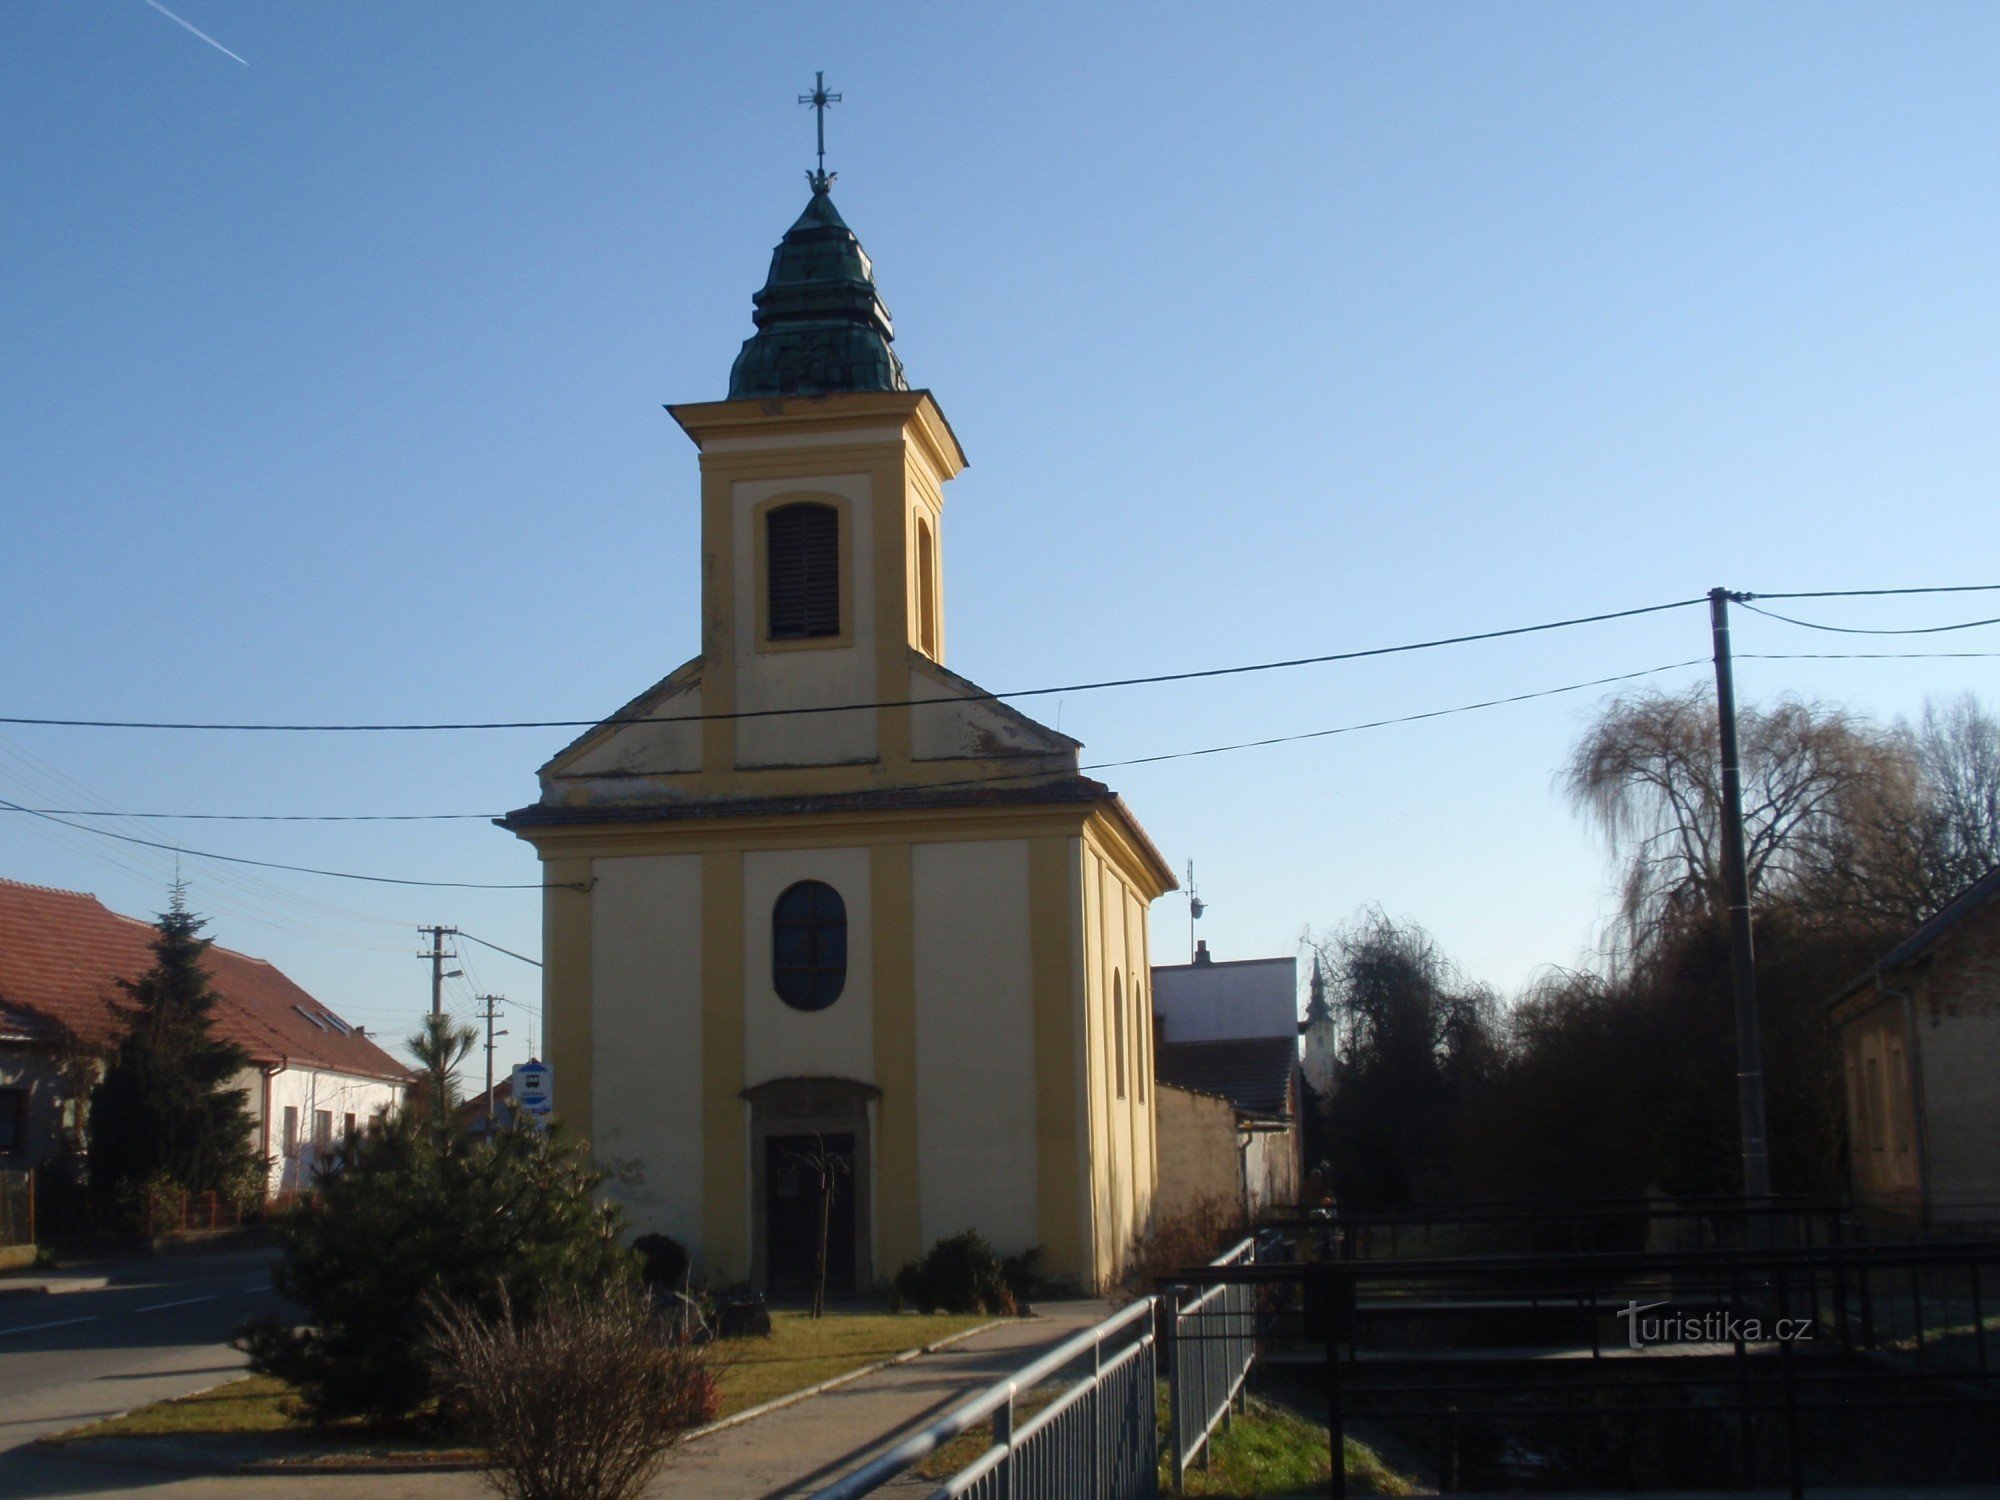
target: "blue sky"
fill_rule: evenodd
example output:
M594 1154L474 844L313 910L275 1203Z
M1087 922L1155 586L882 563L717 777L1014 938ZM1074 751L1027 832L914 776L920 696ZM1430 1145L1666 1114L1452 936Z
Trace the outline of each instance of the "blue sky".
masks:
M695 455L660 405L720 397L772 244L804 202L812 122L792 99L826 69L836 200L874 258L912 382L935 390L973 461L949 494L944 550L952 666L997 689L1342 650L1686 598L1717 584L1767 591L1992 582L2000 356L2000 10L1979 5L805 6L177 2L172 9L245 60L242 66L140 0L11 0L0 23L0 713L83 717L356 720L587 717L608 712L696 649ZM1195 859L1219 956L1278 953L1372 901L1426 923L1469 970L1506 990L1587 952L1610 905L1603 855L1553 790L1552 774L1602 690L1301 745L1107 772L1176 866ZM167 812L485 813L524 803L563 730L392 738L177 735L0 726L0 798ZM1418 712L1703 656L1706 621L1692 609L1593 629L1348 666L1039 701L1095 762ZM415 925L443 920L532 955L540 932L533 892L413 891L188 861L183 868L223 942L271 958L354 1020L401 1035L428 1001ZM471 822L376 825L148 823L139 833L256 858L426 879L533 882L527 847ZM1961 688L1995 699L1994 661L1743 662L1742 695L1838 698L1886 719ZM1 815L0 876L93 890L119 911L157 910L174 860ZM1934 601L1813 604L1810 617L1857 625L1917 625L1989 612ZM468 1016L474 986L534 1001L534 971L476 947L453 1001ZM1739 651L1825 651L1854 643L1751 619ZM1185 902L1155 908L1157 955L1184 952Z

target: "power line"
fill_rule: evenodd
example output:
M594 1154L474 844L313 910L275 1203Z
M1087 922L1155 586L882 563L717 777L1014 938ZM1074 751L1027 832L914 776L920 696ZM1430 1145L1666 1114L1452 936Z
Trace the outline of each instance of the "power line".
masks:
M1849 627L1799 619L1768 610L1740 599L1736 601L1740 607L1763 616L1799 627L1834 633L1881 636L1930 635L1986 626L2000 623L1999 617L1926 627L1894 628Z
M1080 766L1081 772L1210 756L1233 751L1352 733L1368 729L1427 720L1608 685L1702 663L1703 659L1693 660L1447 708L1292 735ZM75 831L194 857L350 880L431 888L476 889L588 889L574 883L500 883L429 881L332 870L214 853L70 822L60 816L0 798L0 810L26 814ZM1028 771L992 774L980 777L924 784L923 791L1051 776L1046 767ZM500 948L511 957L534 963L524 955ZM499 946L474 938L487 947Z
M205 821L338 823L343 822L407 822L473 820L489 820L496 815L489 813L360 814L241 814L231 813L125 812L103 809L60 807L10 807L1 810L20 811L51 816Z
M492 950L538 968L544 967L542 962L462 930L457 931L460 938L479 944Z
M1708 663L1708 658L1695 658L1684 661L1552 688L1492 699L1437 710L1276 737L1083 766L1081 770L1101 770L1192 758L1335 736L1371 729L1417 722L1585 690Z
M1707 603L1706 596L1547 622L1394 645L1247 664L997 692L976 689L965 694L801 707L780 707L661 716L632 715L595 719L390 723L278 723L147 721L0 716L0 723L48 727L270 733L381 733L586 728L618 724L667 723L683 724L1006 700L1217 678L1360 660L1526 635L1652 614Z
M2000 591L2000 584L1977 584L1973 585L1913 587L1906 588L1781 592L1745 592L1732 594L1732 602L1742 603L1756 599L1801 599L1905 596Z
M1735 653L1735 660L1925 660L1984 659L2000 657L2000 652L1986 651L1966 652L1890 652L1866 653Z
M464 882L412 879L332 870L223 854L145 839L107 829L87 827L0 798L0 809L26 813L52 823L103 838L198 858L263 868L381 884L434 888L499 890L546 889L581 889L573 884Z

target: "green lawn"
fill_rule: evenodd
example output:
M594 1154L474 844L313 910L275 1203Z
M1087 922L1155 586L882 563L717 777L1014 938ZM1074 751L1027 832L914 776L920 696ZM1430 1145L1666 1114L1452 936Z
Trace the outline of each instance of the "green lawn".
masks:
M731 1340L717 1345L723 1417L991 1321L981 1316L894 1314L831 1315L815 1321L802 1312L774 1312L772 1337ZM316 1425L291 1416L291 1390L281 1381L252 1375L193 1396L158 1403L63 1434L56 1441L152 1437L278 1435L344 1449L388 1447L399 1452L442 1448L419 1430L383 1431L358 1422Z
M722 1415L727 1416L852 1370L993 1321L986 1316L895 1314L831 1315L815 1321L803 1312L781 1311L772 1314L773 1330L771 1338L734 1340L720 1345Z

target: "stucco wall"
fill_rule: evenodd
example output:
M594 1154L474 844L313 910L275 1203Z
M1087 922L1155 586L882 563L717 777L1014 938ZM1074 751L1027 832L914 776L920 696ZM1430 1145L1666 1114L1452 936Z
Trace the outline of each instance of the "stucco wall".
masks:
M1203 1199L1219 1198L1230 1203L1241 1202L1242 1182L1234 1108L1227 1100L1163 1084L1157 1088L1156 1108L1159 1168L1155 1213L1157 1221L1175 1217Z
M923 1245L973 1227L1005 1254L1040 1243L1037 1212L1036 1113L1028 844L1024 839L918 844L912 852L920 1222Z
M1939 944L1929 968L1912 990L1918 1001L1919 1032L1917 1042L1922 1072L1925 1138L1930 1154L1929 1186L1934 1216L1948 1217L1959 1211L1981 1219L1997 1217L1991 1210L2000 1203L2000 903L1990 903Z
M1150 969L1147 946L1147 907L1091 839L1084 842L1085 962L1091 1143L1096 1168L1093 1185L1097 1273L1102 1283L1120 1275L1135 1241L1150 1227L1156 1171L1151 1053Z
M403 1098L400 1086L386 1082L304 1068L287 1068L273 1073L269 1079L268 1154L267 1191L275 1193L310 1188L313 1170L323 1156L315 1147L315 1113L323 1110L331 1116L331 1144L336 1147L345 1134L347 1117L353 1116L356 1130L364 1129L375 1114L394 1110ZM244 1090L252 1117L259 1115L265 1094L258 1070L252 1067L238 1076L236 1086ZM294 1152L286 1152L284 1125L286 1107L298 1110L298 1140Z
M699 855L604 858L595 864L593 943L593 1141L596 1163L607 1175L605 1192L626 1207L634 1232L665 1231L698 1256L701 1250L700 1193L702 1157L702 893ZM553 1080L560 1099L562 1078Z
M1245 1148L1244 1174L1247 1194L1246 1211L1253 1223L1273 1206L1296 1204L1299 1200L1299 1167L1300 1145L1298 1129L1296 1125L1284 1130L1258 1130L1249 1132Z

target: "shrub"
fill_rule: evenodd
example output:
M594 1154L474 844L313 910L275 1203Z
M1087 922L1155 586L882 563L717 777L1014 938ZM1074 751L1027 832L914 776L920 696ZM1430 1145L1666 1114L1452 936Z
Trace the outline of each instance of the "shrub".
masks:
M450 1127L408 1115L343 1143L335 1168L320 1174L317 1191L274 1227L283 1256L273 1275L277 1289L306 1313L306 1325L296 1329L269 1318L246 1327L239 1337L254 1370L294 1384L308 1413L321 1418L361 1415L392 1419L418 1410L432 1394L424 1344L427 1307L434 1298L490 1318L506 1307L531 1320L549 1299L632 1284L637 1259L617 1245L618 1215L592 1197L601 1176L588 1168L579 1149L551 1132L505 1129L488 1142L469 1144Z
M1001 1260L1001 1274L1018 1308L1024 1308L1032 1296L1040 1289L1043 1247L1036 1245Z
M999 1258L976 1231L969 1230L937 1242L922 1260L910 1262L899 1270L892 1283L892 1298L897 1307L910 1306L926 1314L935 1312L1015 1314L1018 1305Z
M678 1241L663 1233L653 1232L635 1238L631 1247L641 1258L641 1274L647 1284L657 1292L668 1293L680 1291L685 1283L691 1264L688 1252Z
M1126 1289L1141 1295L1151 1291L1158 1279L1169 1278L1176 1270L1206 1264L1217 1254L1239 1241L1248 1230L1241 1203L1227 1196L1215 1195L1197 1199L1181 1212L1156 1220L1150 1231L1136 1245L1125 1279Z
M568 1294L548 1300L533 1316L519 1317L504 1296L496 1316L442 1298L430 1304L430 1356L441 1403L463 1435L485 1452L487 1479L507 1500L623 1500L638 1493L660 1469L672 1445L686 1432L716 1417L720 1398L706 1348L679 1337L629 1286L604 1297Z

